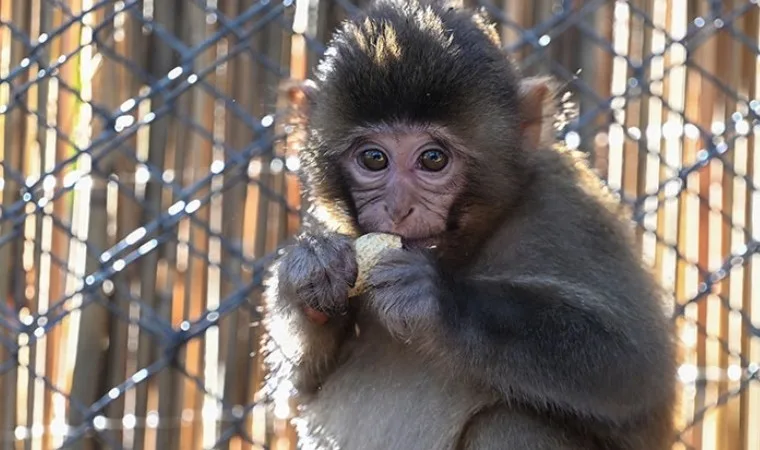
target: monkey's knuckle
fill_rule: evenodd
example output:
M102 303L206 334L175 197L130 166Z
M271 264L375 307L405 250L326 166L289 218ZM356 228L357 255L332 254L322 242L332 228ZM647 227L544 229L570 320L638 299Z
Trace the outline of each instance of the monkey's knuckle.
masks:
M356 256L352 249L348 250L342 250L336 253L334 257L334 262L330 265L343 273L350 275L353 271L354 272L358 271L358 265L356 260Z
M410 261L410 252L400 249L388 249L383 252L379 264L384 265L393 265L408 264Z
M290 249L282 258L281 271L281 275L285 277L295 277L306 272L311 268L319 265L318 259L307 249L300 246L297 246Z
M310 243L312 247L320 251L328 253L340 253L344 251L352 249L352 242L348 237L336 234L330 234L328 235L320 236L311 240Z
M295 295L297 295L303 283L297 278L293 277L294 274L285 272L280 274L278 282L278 290L283 296L292 297Z
M312 278L304 285L300 295L308 305L321 310L335 310L337 305L341 310L343 301L348 298L349 284L338 274L333 270L322 268L324 269L312 272Z
M344 251L353 252L353 240L346 236L339 236L332 241L333 246L340 251Z
M357 272L358 272L358 265L353 255L346 256L342 255L336 258L330 266L336 274L342 278L349 278Z

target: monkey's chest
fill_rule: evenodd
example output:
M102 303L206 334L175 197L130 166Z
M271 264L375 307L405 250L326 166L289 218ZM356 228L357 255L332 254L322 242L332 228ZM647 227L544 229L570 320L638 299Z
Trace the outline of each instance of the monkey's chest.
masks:
M481 394L471 391L464 382L441 373L403 345L394 341L381 330L367 327L360 336L347 342L341 355L343 359L337 370L329 376L315 400L306 405L299 425L304 449L373 450L378 449L429 450L442 450L453 449L467 421L486 401Z

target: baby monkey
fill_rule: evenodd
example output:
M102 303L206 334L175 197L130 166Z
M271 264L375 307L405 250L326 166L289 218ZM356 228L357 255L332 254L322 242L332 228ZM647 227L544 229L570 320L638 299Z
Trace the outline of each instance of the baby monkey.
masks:
M390 0L373 3L362 16L345 21L332 39L313 81L304 85L308 142L301 154L303 183L314 209L295 245L285 249L268 279L267 296L272 382L291 381L301 408L296 422L302 448L356 450L394 449L625 450L664 450L670 448L673 435L671 415L675 397L675 352L671 324L662 308L660 291L633 248L629 226L580 156L552 145L556 90L548 78L523 78L502 51L497 32L481 13L443 4ZM373 231L399 236L404 247L386 249L366 275L366 292L350 299L358 271L353 239Z

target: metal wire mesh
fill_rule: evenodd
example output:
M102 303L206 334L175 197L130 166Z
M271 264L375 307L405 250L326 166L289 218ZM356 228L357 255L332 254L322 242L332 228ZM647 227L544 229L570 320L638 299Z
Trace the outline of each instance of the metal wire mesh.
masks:
M289 102L288 83L308 76L335 24L361 6L346 0L20 0L0 2L0 340L0 441L3 448L292 448L288 403L260 396L262 376L259 289L266 266L299 226L297 141L282 114ZM568 145L586 150L600 176L633 210L642 256L671 293L682 346L680 431L673 448L760 449L760 327L760 184L758 73L760 11L757 0L697 1L675 0L481 1L468 3L482 7L498 22L507 47L527 73L548 73L567 83L580 112L559 133Z

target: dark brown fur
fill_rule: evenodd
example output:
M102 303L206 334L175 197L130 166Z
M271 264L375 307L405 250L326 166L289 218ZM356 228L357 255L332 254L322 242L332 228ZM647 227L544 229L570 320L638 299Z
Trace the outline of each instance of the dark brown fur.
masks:
M465 449L666 450L673 441L671 415L675 393L675 361L671 327L660 304L660 291L634 251L628 226L578 155L543 145L534 135L546 121L545 101L552 93L544 82L523 81L500 51L495 33L480 16L463 10L388 1L376 4L364 17L347 23L336 37L320 70L309 112L310 141L303 154L304 185L315 202L318 220L307 223L299 243L288 249L275 266L268 288L272 383L291 380L304 407L298 422L303 448L339 448L345 450L402 449L406 450ZM479 157L467 168L468 180L450 212L450 226L438 251L392 250L370 273L371 293L345 302L356 273L351 237L362 233L349 192L352 188L338 161L356 129L384 123L437 124L459 138ZM322 326L306 319L304 305L332 316Z

